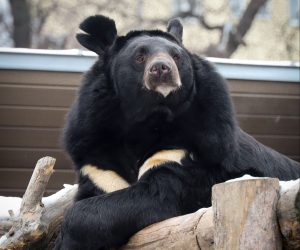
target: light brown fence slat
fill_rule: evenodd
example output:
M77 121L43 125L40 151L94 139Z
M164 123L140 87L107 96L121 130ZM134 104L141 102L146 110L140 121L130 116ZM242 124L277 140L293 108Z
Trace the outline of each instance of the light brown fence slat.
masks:
M260 81L238 80L229 80L228 82L231 93L245 93L250 94L248 93L265 94L271 94L286 95L290 95L299 96L300 94L300 86L298 83L280 82L268 82Z
M17 126L34 127L49 128L47 127L55 128L59 128L63 127L65 119L66 114L68 109L46 108L44 109L32 107L6 107L0 106L0 126ZM242 128L244 128L247 132L255 134L274 134L285 135L299 135L300 127L299 116L288 117L281 115L266 116L262 115L238 115L238 120Z
M41 148L62 148L62 129L56 128L53 129L49 128L42 129L40 128L20 128L4 127L0 127L0 147L22 147L26 148L30 147Z
M67 112L68 108L47 108L25 107L18 107L0 106L0 126L23 126L46 127L55 127L53 128L63 127L64 123L65 116Z
M257 95L245 95L233 94L233 100L235 108L237 114L266 115L282 115L299 116L300 112L300 97L289 97L285 96L281 97L279 96Z
M58 86L78 86L81 80L82 75L81 73L59 72L36 71L16 70L0 70L0 78L2 83L21 84L26 84Z
M82 73L11 70L0 70L0 194L17 194L21 195L27 184L37 160L42 157L47 155L57 158L55 167L57 171L50 181L49 193L61 188L63 183L71 183L75 180L71 160L63 153L60 141L61 131L65 121L65 116L73 100L82 77ZM300 161L300 139L300 83L229 80L229 87L232 94L240 126L247 132L254 135L256 139L280 152Z
M35 106L58 107L64 107L69 108L74 99L75 93L76 92L75 88L65 87L54 87L46 86L48 87L34 86L12 85L6 85L8 84L2 85L0 83L0 105L14 105Z
M255 139L267 146L285 155L299 155L300 153L300 141L299 137L287 137L267 136L254 136Z
M0 188L0 196L17 197L23 197L23 196L25 192L25 188L20 189L12 188L7 188L9 189L4 188ZM57 189L46 189L44 195L44 197L48 196L56 192L62 188L60 187Z
M300 120L299 116L297 117L286 117L278 115L279 116L262 116L252 115L254 116L246 115L238 115L238 121L241 127L247 132L251 134L270 135L295 135L300 136Z
M36 148L40 150L44 149L45 152L50 149L62 149L62 131L59 129L46 129L24 128L0 128L0 153L1 151L1 147L6 147L13 151L14 147L27 149L32 148ZM289 136L267 135L255 135L254 137L259 141L268 146L284 154L289 155L296 155L300 154L299 141L300 143L299 136Z
M5 167L10 168L29 168L33 169L38 159L39 159L45 156L50 156L56 158L55 169L68 169L66 170L72 169L72 164L69 158L61 150L55 149L50 149L28 148L0 148L0 169ZM0 186L1 188L1 181Z

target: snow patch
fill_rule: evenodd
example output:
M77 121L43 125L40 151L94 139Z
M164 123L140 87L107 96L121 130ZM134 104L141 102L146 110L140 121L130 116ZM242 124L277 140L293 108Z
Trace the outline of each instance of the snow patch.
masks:
M295 186L298 186L298 190L300 190L300 179L296 179L298 180L284 181L280 181L280 192L281 194L287 191L287 190L291 189Z
M67 184L63 184L64 188L55 193L54 194L47 197L42 198L42 203L46 206L50 205L51 204L66 194L68 191L76 186L77 186L77 184L73 185Z
M279 181L280 187L280 193L283 193L292 188L293 186L298 185L299 190L300 188L300 179L295 179L297 180L283 181ZM238 178L232 179L231 179L225 182L232 182L244 180L257 179L267 179L272 177L255 177L246 174L246 175L243 176Z
M7 211L12 210L14 214L14 216L15 216L19 215L22 198L18 197L8 197L0 196L0 219L3 219L10 218L9 212ZM54 194L47 197L42 198L42 203L46 206L50 205L51 204L57 200L62 197L70 190L77 186L77 184L72 185L68 184L63 184L64 188L60 190Z
M20 208L22 200L22 198L16 197L8 197L0 196L0 219L2 219L9 218L10 216L8 211L11 210L13 211L14 215L18 215L19 213Z
M250 175L246 174L241 177L236 178L232 179L231 179L225 182L232 182L244 180L257 179L266 179L269 177L254 177Z

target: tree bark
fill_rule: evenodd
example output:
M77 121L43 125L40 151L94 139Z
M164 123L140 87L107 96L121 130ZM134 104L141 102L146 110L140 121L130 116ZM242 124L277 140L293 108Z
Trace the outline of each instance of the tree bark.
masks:
M124 250L139 249L143 250L158 249L202 249L213 250L213 223L212 208L203 208L194 213L172 218L152 225L147 227L134 235L125 246L120 249Z
M29 4L27 0L10 0L11 12L12 12L13 20L13 34L14 46L17 47L29 48L31 45L31 19L30 8Z
M230 57L233 53L243 41L243 39L245 35L249 30L254 20L256 15L261 7L265 4L266 4L267 0L251 0L243 14L236 28L236 32L230 32L229 36L229 40L226 47L226 53L227 57Z
M212 201L214 213L215 237L215 250L227 249L229 250L240 249L261 249L268 250L282 249L281 238L276 216L276 208L279 195L279 180L270 178L268 179L255 179L229 182L218 184L213 187Z
M252 26L254 20L256 15L261 7L266 4L267 0L251 0L247 6L247 7L239 21L236 27L226 30L226 25L223 25L223 29L219 44L212 44L207 47L203 52L206 56L219 57L230 58L240 45L245 44L244 37ZM220 44L224 36L228 36L226 43L220 49Z

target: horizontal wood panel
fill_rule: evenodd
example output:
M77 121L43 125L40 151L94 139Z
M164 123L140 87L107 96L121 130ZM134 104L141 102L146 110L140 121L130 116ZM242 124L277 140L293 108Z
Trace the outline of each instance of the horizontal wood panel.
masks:
M0 126L19 126L42 127L48 127L59 128L63 127L65 120L65 116L68 110L67 108L50 108L22 107L14 107L0 106ZM242 128L243 126L246 131L257 133L262 133L257 131L260 126L261 130L268 134L293 134L297 131L299 131L299 114L293 117L286 117L282 114L274 115L270 117L270 115L266 116L262 115L237 115L237 116ZM274 128L268 126L261 122L267 122L267 124L271 124ZM268 130L275 131L271 133L268 133ZM259 112L259 107L255 107ZM284 129L287 129L287 131L283 132ZM295 112L297 108L293 108ZM286 113L292 113L290 111ZM277 113L273 111L272 113ZM252 118L254 120L251 122ZM289 125L290 121L292 123ZM291 130L291 133L288 131ZM241 107L238 109L242 109Z
M10 168L26 168L33 169L37 161L41 158L46 156L50 156L56 159L55 169L64 169L68 170L72 169L72 165L71 161L67 155L61 150L57 149L51 149L29 148L6 148L0 147L0 169L5 167Z
M0 147L20 147L51 148L62 148L62 129L52 129L50 128L46 129L36 128L20 128L4 127L0 127Z
M35 71L15 70L0 70L0 78L2 83L21 84L47 85L54 86L78 86L81 80L82 74L80 73L58 72Z
M240 127L250 134L281 135L293 135L300 136L300 117L284 117L279 115L277 116L260 116L238 115L238 120Z
M263 94L286 95L290 95L299 96L300 94L300 85L299 83L277 82L270 82L242 80L229 80L228 83L231 94L232 93Z
M285 155L300 155L300 138L298 137L287 137L269 136L254 136L255 139L265 145Z
M71 88L63 88L43 87L43 88L28 86L10 86L6 84L4 85L0 85L0 105L15 105L53 107L60 107L69 108L74 99L76 90ZM237 113L246 114L287 115L300 115L300 100L299 96L274 95L248 94L234 93L236 94L232 94L234 104Z
M65 116L67 112L67 108L63 109L63 108L57 109L59 108L47 108L25 107L18 107L0 106L0 126L23 126L46 127L53 127L57 128L59 127L63 127L65 119Z
M40 87L34 86L6 85L8 84L2 85L0 83L0 105L18 105L33 106L66 107L70 107L71 103L73 102L76 90L75 88L59 87L44 87L46 86Z
M29 181L32 174L33 169L11 169L3 168L1 169L0 170L0 178L1 188L10 189L14 188L17 189L25 189L27 186ZM52 175L47 186L48 189L52 189L63 188L63 184L72 184L76 183L76 177L74 171L70 170L68 171L64 170L56 170Z
M62 188L62 183L74 183L74 175L71 162L61 149L60 136L67 111L73 100L82 77L82 73L47 72L39 71L0 70L0 195L17 194L21 195L27 184L37 160L42 157L48 155L57 158L55 169L59 170L51 178L47 193L50 193ZM300 148L299 144L300 128L300 83L229 80L229 86L238 116L239 125L247 132L254 135L257 140L270 147L300 162Z
M60 72L33 71L18 70L0 70L0 83L22 84L26 84L58 86L78 86L82 78L82 73ZM228 81L231 92L252 93L282 94L299 95L300 93L300 86L298 83L280 82L255 81L243 80L232 80L228 80Z
M10 126L14 127L19 126L27 127L54 128L62 128L64 124L65 120L65 116L67 112L67 109L62 109L58 110L54 109L50 109L46 110L33 108L25 108L21 109L17 108L6 108L0 107L0 126ZM275 116L251 115L238 115L237 117L240 125L245 131L251 134L296 135L300 135L300 124L299 117L287 117L279 115Z
M51 148L56 149L62 149L62 133L60 129L46 129L24 128L0 128L0 147L7 147L30 148L39 148L40 150L45 147L44 151L51 150ZM280 152L287 155L300 155L299 146L300 141L299 136L300 130L294 130L294 134L297 133L299 135L285 136L272 135L272 132L269 136L263 135L255 135L256 139L264 144L271 147ZM290 125L289 121L286 121L286 126ZM292 132L290 129L286 131ZM254 127L250 125L251 129Z
M15 197L23 197L26 188L19 189L13 188L7 188L9 189L4 188L0 188L0 196ZM58 189L46 189L46 191L44 193L44 197L46 197L53 194L62 188L60 187L56 188Z
M261 95L247 95L233 94L232 96L236 112L238 114L274 115L281 115L300 116L300 97L275 96Z

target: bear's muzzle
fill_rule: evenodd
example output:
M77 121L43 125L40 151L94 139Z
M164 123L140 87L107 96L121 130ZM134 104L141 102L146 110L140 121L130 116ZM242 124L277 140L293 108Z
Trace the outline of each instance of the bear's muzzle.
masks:
M155 91L161 94L166 97L172 92L176 91L181 87L181 83L179 74L177 66L175 62L171 56L167 54L163 53L159 53L151 57L147 62L145 67L144 76L144 85L148 90Z

